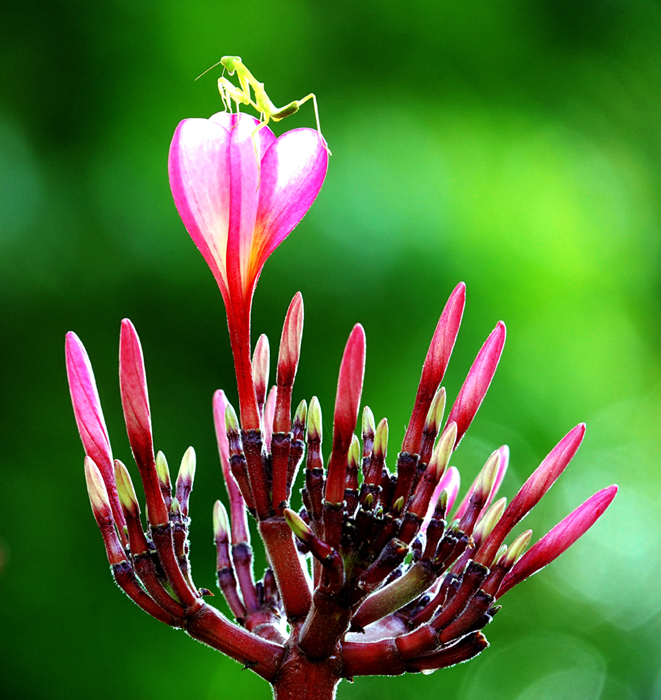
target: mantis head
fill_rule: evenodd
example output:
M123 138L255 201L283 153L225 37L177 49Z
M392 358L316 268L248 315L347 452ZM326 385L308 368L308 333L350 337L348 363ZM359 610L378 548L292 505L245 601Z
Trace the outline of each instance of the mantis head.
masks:
M241 58L237 56L226 56L222 57L220 62L230 75L233 75L237 69L237 66L241 66L242 64Z

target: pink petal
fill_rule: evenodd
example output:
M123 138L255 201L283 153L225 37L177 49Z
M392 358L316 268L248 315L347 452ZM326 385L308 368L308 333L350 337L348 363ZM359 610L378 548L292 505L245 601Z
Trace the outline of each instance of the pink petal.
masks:
M263 155L255 150L261 142L257 136L263 129L255 134L255 130L259 122L247 114L234 115L234 125L230 130L229 159L230 168L229 189L229 220L226 263L228 284L231 298L238 300L251 297L256 277L250 274L251 253L261 187L260 181L263 176L260 160Z
M328 153L322 138L316 130L302 128L286 132L268 149L261 162L261 179L257 220L251 249L249 278L256 279L267 258L298 224L310 207L321 189L328 168Z
M171 144L168 164L171 189L177 209L185 226L213 273L227 304L228 296L226 261L230 199L230 131L220 124L204 119L186 119L178 125Z
M541 570L564 552L591 527L601 516L609 506L615 497L618 487L614 485L601 490L591 497L564 519L536 543L516 564L506 576L498 590L497 598L501 596L514 586Z

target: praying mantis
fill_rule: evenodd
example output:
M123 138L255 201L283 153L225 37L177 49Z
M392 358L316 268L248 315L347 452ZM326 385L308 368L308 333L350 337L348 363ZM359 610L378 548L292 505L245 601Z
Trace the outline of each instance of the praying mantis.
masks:
M269 97L264 88L264 84L256 79L238 56L223 56L221 60L202 74L203 75L217 65L221 64L231 77L236 74L239 81L238 87L222 75L218 81L218 87L222 101L228 111L232 112L232 101L236 104L237 110L240 104L252 106L260 115L260 122L253 133L253 139L258 131L268 124L270 120L277 122L296 113L305 102L312 100L316 119L317 130L322 137L320 126L318 107L315 94L311 93L299 100L295 100L280 108L276 107Z

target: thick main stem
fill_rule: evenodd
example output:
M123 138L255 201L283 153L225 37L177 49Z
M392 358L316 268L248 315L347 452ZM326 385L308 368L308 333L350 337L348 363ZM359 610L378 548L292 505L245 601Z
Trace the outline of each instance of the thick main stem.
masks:
M342 670L343 666L339 655L333 655L319 662L311 661L293 641L286 652L286 656L275 678L272 682L275 700L335 700L337 687L342 677Z

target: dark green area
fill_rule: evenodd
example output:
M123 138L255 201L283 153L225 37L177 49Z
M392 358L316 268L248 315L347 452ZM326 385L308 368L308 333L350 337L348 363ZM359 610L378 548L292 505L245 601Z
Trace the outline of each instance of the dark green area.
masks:
M219 387L236 396L222 304L211 275L178 219L169 191L166 166L170 138L178 120L221 110L214 70L196 83L193 78L225 54L240 54L278 106L313 91L318 95L322 127L333 153L326 183L310 214L267 263L255 296L254 333L266 332L275 347L288 303L298 289L306 301L306 328L296 399L320 396L329 435L336 376L344 342L355 321L367 328L368 362L364 398L391 425L391 465L410 410L424 353L445 300L460 279L469 285L466 317L445 385L453 399L477 350L499 318L508 323L508 344L493 387L455 461L468 484L494 448L509 443L513 460L502 493L510 497L557 440L580 420L588 423L588 437L576 461L526 523L539 536L594 491L615 481L622 487L616 502L594 531L546 571L507 595L503 611L486 632L493 646L472 663L428 677L361 679L341 686L339 698L538 700L661 698L660 652L661 565L660 311L661 135L661 7L645 0L559 0L397 3L381 0L215 2L38 0L5 5L0 28L0 381L3 499L0 540L4 561L0 577L0 692L6 700L137 697L144 700L269 698L268 686L235 663L150 619L123 597L111 581L85 493L82 459L64 376L63 333L76 329L92 357L115 453L127 462L130 455L121 418L116 366L119 321L130 316L140 333L146 357L156 441L174 466L191 443L198 452L198 482L192 497L193 569L198 585L215 588L210 514L214 498L224 496L211 422L211 395ZM275 130L314 124L312 107L307 105Z

